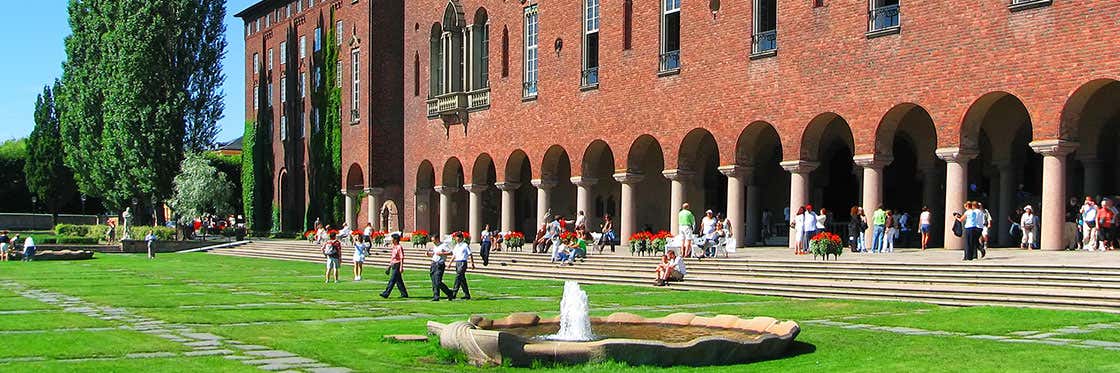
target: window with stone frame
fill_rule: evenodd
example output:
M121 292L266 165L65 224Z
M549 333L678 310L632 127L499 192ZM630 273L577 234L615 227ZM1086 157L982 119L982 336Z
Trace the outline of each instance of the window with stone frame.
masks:
M662 5L661 22L661 41L659 69L663 72L679 70L680 66L680 26L681 20L680 16L681 4L681 0L661 0Z
M535 97L538 95L538 64L539 60L538 52L539 22L538 5L534 4L524 9L524 28L523 89L522 93L524 98Z
M754 5L753 20L752 24L753 28L753 32L751 40L751 51L752 55L761 55L773 53L777 49L776 38L776 30L777 0L752 0Z
M598 85L599 51L600 0L584 0L583 35L583 49L582 60L581 87L592 87Z
M899 0L869 0L869 31L873 32L878 31L893 29L900 26L900 15Z

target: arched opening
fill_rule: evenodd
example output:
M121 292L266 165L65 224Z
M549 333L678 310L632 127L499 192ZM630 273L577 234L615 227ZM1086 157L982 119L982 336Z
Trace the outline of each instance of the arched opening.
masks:
M445 9L443 19L443 29L440 39L443 59L442 76L444 90L440 93L459 92L464 91L465 86L464 82L465 78L464 39L465 18L462 6L455 0L449 2Z
M736 164L748 168L749 174L744 183L746 202L745 222L732 222L745 233L739 236L745 245L785 245L788 241L788 223L784 222L782 211L789 207L790 175L779 166L782 160L782 146L780 136L773 126L765 122L754 122L747 126L739 136L736 147Z
M277 181L278 186L277 207L278 215L274 215L272 219L276 220L275 228L281 231L291 231L290 215L289 211L292 204L292 190L289 179L289 175L286 169L281 169L278 174Z
M401 228L397 226L400 216L395 201L389 200L384 203L380 208L379 219L380 226L384 231L395 232L401 229Z
M471 42L471 89L475 90L489 87L489 30L488 15L486 9L480 7L475 14L470 36Z
M720 163L719 150L713 135L705 129L697 128L687 134L681 144L678 155L678 170L683 170L690 174L684 181L686 193L685 202L689 203L694 213L699 217L707 210L726 215L727 197L727 177L719 171Z
M1120 153L1115 145L1120 139L1120 82L1112 79L1099 79L1087 83L1078 88L1069 98L1063 110L1061 122L1061 139L1078 141L1080 145L1072 156L1077 162L1068 163L1073 166L1067 174L1071 185L1070 192L1072 196L1089 196L1100 197L1117 195L1120 190Z
M508 158L505 169L505 181L516 185L513 198L513 224L514 230L525 233L527 237L534 237L537 230L536 221L536 189L531 183L533 176L530 161L525 152L521 150L516 150Z
M450 193L445 193L450 200L450 204L447 217L448 225L446 230L441 228L441 234L447 235L457 231L464 231L468 229L469 207L468 193L464 187L464 175L462 166L460 162L457 158L452 157L446 161L443 170L441 180L441 186Z
M670 219L665 216L669 209L670 182L662 173L664 169L664 158L662 148L658 141L650 135L642 135L636 139L631 146L627 156L627 173L641 175L641 180L634 185L635 217L635 231L647 231L669 230ZM624 241L629 237L619 237Z
M502 55L501 64L501 76L504 78L508 77L509 73L509 33L507 27L503 26L501 42L501 51Z
M351 203L351 216L345 216L344 220L354 222L352 229L358 229L365 224L358 223L367 219L361 219L363 216L362 201L357 198L358 194L365 188L365 180L363 172L360 165L354 163L348 169L346 175L346 182L344 186L345 192L353 198L345 198L343 203Z
M882 203L885 208L894 211L899 218L905 214L909 216L908 227L910 231L900 237L897 246L921 245L918 236L919 218L923 207L928 207L932 214L943 211L943 182L938 171L944 169L943 162L935 156L936 141L936 130L931 117L925 109L915 104L907 103L896 105L883 117L876 135L876 153L884 155L893 160L883 169L883 196ZM931 218L931 244L936 245L940 243L944 231L941 227L944 219Z
M417 169L415 199L415 227L419 230L425 230L434 234L436 230L433 224L438 224L439 220L439 207L438 194L434 192L435 182L434 168L429 161L423 160Z
M501 192L494 186L497 180L496 171L493 160L488 154L482 153L476 160L472 168L472 177L471 184L475 187L482 189L479 196L479 206L480 228L488 225L493 229L498 228L500 223L500 204Z
M861 186L857 172L862 171L853 164L854 148L854 140L848 123L841 117L833 113L817 115L806 130L801 152L804 159L819 162L819 167L810 174L810 197L808 201L818 211L824 207L831 216L831 225L825 228L835 232L846 233L846 225L850 218L848 211L860 201Z
M966 114L962 131L962 148L979 150L978 158L968 164L968 199L982 202L992 217L993 229L988 229L992 246L1011 246L1015 238L1008 234L1009 223L1007 217L1017 215L1016 210L1027 204L1039 206L1041 187L1041 156L1033 151L1028 144L1032 141L1033 128L1027 109L1017 97L1004 92L992 92L981 97Z
M554 215L559 215L565 218L574 220L576 212L575 200L576 196L575 185L570 181L571 175L571 162L566 150L558 145L552 145L546 152L542 164L541 180L542 186L549 186L553 188L549 194L549 208Z
M620 184L613 178L615 162L613 152L607 143L602 140L595 140L587 148L584 153L581 169L581 175L585 182L591 183L588 198L592 209L585 212L589 229L598 232L604 217L609 214L616 225L621 196Z

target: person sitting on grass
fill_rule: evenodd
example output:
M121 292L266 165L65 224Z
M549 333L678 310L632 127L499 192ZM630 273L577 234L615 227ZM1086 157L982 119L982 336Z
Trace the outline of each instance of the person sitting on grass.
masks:
M331 232L326 242L322 244L321 248L322 252L326 258L326 263L325 282L329 283L333 274L334 282L339 283L338 274L340 265L342 246L340 241L338 241L336 233Z
M678 256L675 251L671 250L666 253L667 259L666 268L659 273L661 276L656 286L664 286L668 284L668 282L678 282L682 281L686 273L685 265L682 257Z

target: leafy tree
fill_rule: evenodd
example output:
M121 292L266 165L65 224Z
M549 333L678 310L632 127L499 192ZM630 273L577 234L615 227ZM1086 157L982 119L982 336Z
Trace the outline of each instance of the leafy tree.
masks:
M174 194L170 201L170 205L177 215L180 224L190 224L193 219L207 213L222 216L232 212L233 186L224 173L219 172L205 157L197 153L191 153L186 155L181 165L181 172L173 178Z
M0 143L0 197L0 212L27 212L32 210L31 195L28 189L23 171L27 153L27 139L13 139Z
M39 95L35 103L34 119L35 126L28 140L26 161L24 171L28 188L47 208L53 215L54 223L57 224L57 216L61 208L74 198L76 191L72 173L64 164L63 150L60 131L59 112L53 92L61 91L60 83L57 79L52 86L44 87L43 93Z
M243 203L248 229L260 232L278 228L273 225L273 152L271 139L273 118L268 92L268 84L271 80L270 71L265 68L267 61L260 61L257 86L256 121L247 121L243 137L242 176Z
M68 7L72 32L66 39L67 59L63 66L63 92L59 95L66 164L74 171L77 184L84 193L102 198L109 209L122 209L132 200L149 201L168 197L185 150L201 150L212 145L223 107L219 85L224 80L220 61L225 51L224 23L225 7L223 0L126 0L112 1L70 0Z
M230 180L233 184L232 197L231 202L234 210L240 210L242 203L242 186L240 182L242 178L242 155L225 155L208 151L201 153L220 173L225 174L227 180Z
M312 78L315 82L312 92L312 105L318 109L313 123L309 145L309 194L311 199L306 218L306 225L310 227L316 218L320 218L327 222L340 223L344 218L344 197L340 196L341 184L341 89L337 77L339 60L336 33L343 30L335 30L334 13L331 12L329 20L326 24L326 35L323 39L323 48L314 57L312 70L319 73ZM320 17L319 23L322 28L323 22Z

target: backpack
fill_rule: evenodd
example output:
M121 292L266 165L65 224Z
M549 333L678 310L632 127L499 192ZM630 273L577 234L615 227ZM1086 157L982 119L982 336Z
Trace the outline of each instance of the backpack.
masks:
M323 251L325 255L329 256L333 256L335 253L336 249L333 242L328 242L323 245Z
M958 220L955 220L952 229L953 234L958 237L964 236L963 235L963 223Z

